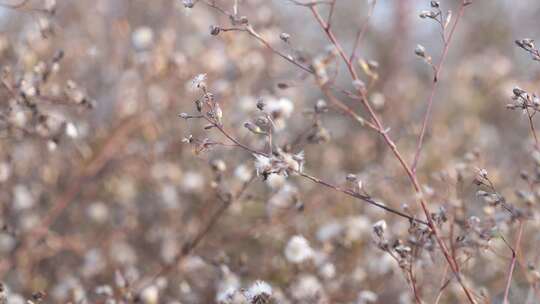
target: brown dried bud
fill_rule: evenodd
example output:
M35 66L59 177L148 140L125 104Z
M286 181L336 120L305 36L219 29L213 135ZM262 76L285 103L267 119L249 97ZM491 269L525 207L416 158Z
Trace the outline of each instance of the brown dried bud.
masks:
M224 172L226 169L226 164L223 160L219 159L215 159L210 162L210 164L211 168L216 172Z
M284 42L288 43L290 38L290 34L284 32L280 34L280 39Z
M277 87L280 89L288 89L289 87L290 86L286 83L281 82L277 84Z
M211 25L210 28L210 34L214 36L220 35L218 34L221 32L221 28L219 26Z
M265 104L262 98L257 100L257 104L256 105L258 109L262 111L264 109L265 105Z

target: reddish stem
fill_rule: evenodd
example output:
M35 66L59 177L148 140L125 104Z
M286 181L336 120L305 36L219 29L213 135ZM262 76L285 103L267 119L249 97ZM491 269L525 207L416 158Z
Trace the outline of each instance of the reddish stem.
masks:
M428 123L430 118L438 81L442 68L447 56L452 38L453 38L455 31L460 20L464 13L466 4L462 2L457 16L455 22L454 22L447 39L443 39L444 40L444 45L442 53L441 58L437 66L434 68L435 72L434 78L432 84L431 90L427 104L427 108L424 116L421 130L419 135L416 149L413 161L411 166L414 174L416 174L416 170L423 145L425 133L427 129ZM444 38L444 31L443 33L443 38Z
M509 269L505 291L503 300L503 304L509 304L509 303L508 299L511 285L512 278L516 263L519 252L520 245L523 232L524 224L523 220L519 220L519 224L518 233L516 241L514 248L510 247L510 248L512 252L512 257Z

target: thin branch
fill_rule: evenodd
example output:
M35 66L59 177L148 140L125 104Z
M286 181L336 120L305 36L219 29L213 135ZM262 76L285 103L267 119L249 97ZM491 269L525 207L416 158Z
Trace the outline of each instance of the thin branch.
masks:
M298 62L290 55L285 54L282 52L276 49L266 40L257 32L255 31L251 25L248 25L244 28L240 28L236 27L232 28L221 28L221 31L225 32L232 31L246 32L257 40L262 44L280 57L291 63L296 66L308 73L313 74L316 72L310 67L306 67Z
M421 304L423 303L420 297L416 284L416 279L413 272L412 263L411 264L409 267L408 271L407 271L413 292L414 297L417 304Z
M528 117L529 125L529 126L535 142L535 148L536 150L540 150L540 148L539 139L538 139L534 124L533 119L533 118L536 113L536 109L534 113L530 113L528 106L526 109Z
M466 295L469 302L475 304L474 300L471 293L464 283L459 272L458 267L452 258L446 245L442 239L427 207L427 203L423 197L421 187L415 175L406 162L389 136L378 117L372 108L368 100L365 90L358 90L359 95L359 99L368 112L372 120L373 124L381 135L405 171L410 180L419 202L426 217L428 225L432 232L444 256ZM343 49L333 33L321 16L313 2L307 3L300 3L294 0L290 0L290 2L309 8L312 12L315 18L325 32L327 36L339 53L345 63L354 82L360 79L359 78L349 58L345 53ZM282 54L273 48L261 37L250 32L256 38L280 56L298 66L299 66L295 61ZM310 68L310 74L314 73ZM302 69L306 68L300 65Z
M333 16L337 0L332 0L331 4L330 2L330 6L329 13L327 19L327 24L328 30L331 27L332 21Z
M465 285L460 275L458 267L452 258L446 245L442 239L436 225L433 221L431 214L427 207L427 203L422 193L422 189L416 176L406 162L394 143L389 136L387 132L383 132L384 128L380 120L377 115L373 110L367 98L366 90L359 89L358 92L361 97L361 101L371 117L374 124L381 131L380 133L405 171L413 187L423 211L427 219L430 228L444 256L462 288L469 302L473 304L476 303L470 291ZM315 6L310 6L309 8L317 21L344 61L354 82L360 79L351 62L344 52L331 29L327 28L326 24ZM465 7L466 0L462 3Z
M512 257L507 278L506 288L504 293L503 304L509 304L509 303L508 299L511 285L512 278L516 263L518 254L519 254L520 245L524 227L524 222L521 220L519 220L519 225L517 238L513 249L508 243L510 249L512 252Z
M452 280L452 278L450 278L446 279L446 278L448 271L448 265L446 265L445 268L444 273L441 279L441 286L438 293L435 301L434 304L438 304L442 296L443 291L448 287ZM457 265L460 267L465 264L473 257L469 256L460 264Z
M369 25L370 20L373 14L375 6L377 1L373 0L370 6L369 7L368 13L366 19L357 32L349 60L350 62L354 62L356 58L358 49L363 38L367 32Z
M314 0L306 2L302 2L297 0L287 0L290 2L296 5L306 7L311 7L319 5L324 4L332 5L333 2L335 2L335 0Z
M435 300L434 304L438 304L442 296L443 292L446 287L450 282L450 280L445 280L446 277L448 272L448 263L445 267L443 275L441 279L441 286Z
M466 1L462 1L459 10L458 14L453 24L447 39L444 39L444 45L440 60L438 64L434 69L435 73L433 80L425 114L423 118L422 127L417 141L417 145L413 161L411 167L414 174L416 171L423 145L425 133L426 132L428 123L430 118L435 95L439 77L448 53L451 42L458 24L464 13L466 5L467 6Z
M215 0L210 1L208 0L202 0L202 2L206 4L208 6L216 10L222 14L227 16L229 17L233 17L233 15L224 9L215 4Z
M330 91L328 87L322 84L321 89L323 93L328 99L330 103L339 109L344 113L348 115L354 120L359 123L362 127L367 126L377 132L381 131L372 123L366 120L359 115L355 113L352 109L340 100L335 97Z
M407 219L410 221L426 225L428 225L428 223L424 221L411 216L382 204L375 201L370 197L351 190L340 187L303 172L296 172L301 176L310 180L313 182L334 190L363 201L369 204L385 210L395 215L397 215Z
M350 196L361 200L369 204L385 210L396 215L403 217L411 221L426 225L428 225L428 222L423 221L399 211L391 208L375 201L370 197L356 192L349 189L345 189L327 182L303 172L299 171L296 171L297 174L312 181L316 183L335 190L341 192ZM232 141L239 147L253 154L257 154L265 156L269 156L267 154L252 149L242 144L233 136L229 133L221 126L215 124L216 128L225 136Z

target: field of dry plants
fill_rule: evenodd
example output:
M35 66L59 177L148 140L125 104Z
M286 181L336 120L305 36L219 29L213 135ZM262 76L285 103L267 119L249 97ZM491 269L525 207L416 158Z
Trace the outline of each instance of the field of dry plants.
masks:
M540 1L532 0L29 0L0 0L0 304L64 303L227 304L347 304L540 303L540 143L538 138L540 102L540 53L533 40L540 37Z

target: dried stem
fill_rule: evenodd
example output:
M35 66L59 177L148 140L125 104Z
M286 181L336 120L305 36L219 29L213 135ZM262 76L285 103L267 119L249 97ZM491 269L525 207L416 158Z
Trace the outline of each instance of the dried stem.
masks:
M363 201L369 204L385 210L393 214L400 216L409 220L410 221L426 225L428 225L428 223L424 221L411 216L382 204L375 201L370 197L356 192L349 189L345 189L327 182L303 172L298 172L299 175L325 187L330 188L336 191L341 192L347 195Z
M372 108L367 98L365 90L359 90L362 104L364 105L376 127L380 130L380 133L391 150L402 166L410 180L416 194L419 198L419 201L422 208L428 221L429 226L433 233L445 258L449 264L452 270L463 290L469 302L474 304L475 302L469 289L465 286L458 269L457 265L451 256L446 245L440 235L437 227L431 218L431 214L427 208L427 204L422 194L421 188L416 176L405 161L395 144L391 139L387 132L382 131L384 128L380 120ZM323 28L329 39L338 51L338 52L343 59L354 81L359 80L359 78L351 62L344 52L343 49L333 33L326 25L320 14L315 6L310 6L309 8L320 25Z
M517 238L514 247L509 246L509 247L512 252L512 257L507 278L506 288L504 293L503 304L509 304L509 303L508 299L511 285L512 278L516 263L519 252L521 240L524 228L524 222L521 220L519 220L519 225Z
M359 115L355 113L352 109L334 96L326 85L321 85L321 89L323 93L328 99L330 103L348 115L362 126L367 126L371 129L378 132L379 130L374 124L366 120Z
M417 287L416 283L416 279L413 272L412 263L411 263L410 267L409 267L407 272L410 280L413 292L414 297L417 304L421 304L423 303L420 297Z
M233 31L246 32L257 40L267 48L271 50L271 51L287 61L298 67L304 71L314 75L314 70L310 67L306 67L295 60L292 56L284 54L284 53L276 49L257 32L253 28L251 25L248 25L244 28L235 27L231 28L223 28L220 30L224 32Z
M533 136L533 138L535 142L535 148L536 150L540 150L540 146L538 138L536 132L534 124L533 118L536 113L536 111L535 110L532 114L529 109L530 108L526 108L529 124L530 129Z
M368 13L366 19L360 28L357 32L349 60L350 62L354 62L357 56L357 53L360 46L360 44L367 31L369 27L369 23L374 11L377 2L378 1L374 0L369 7Z
M461 277L457 264L451 256L447 247L441 237L437 227L433 221L430 213L427 207L427 203L423 197L421 187L415 175L397 148L395 144L389 136L380 120L368 101L365 90L358 90L361 102L366 109L377 131L382 135L384 140L405 171L412 185L427 220L428 225L432 231L435 238L444 256L462 288L469 302L474 304L475 302L470 291L465 285ZM334 46L345 63L354 82L360 80L349 57L345 53L341 45L327 23L322 17L318 11L316 2L303 3L294 0L290 0L292 3L309 8L317 21L326 34L328 38ZM257 34L254 33L250 26L247 31L275 53L287 60L303 69L305 68L295 61L276 50ZM468 2L463 1L463 6Z
M303 177L308 179L316 183L343 193L350 196L361 200L369 204L385 210L393 214L400 216L409 220L410 221L416 222L421 224L428 225L428 222L423 221L399 211L379 203L375 201L370 197L351 190L349 189L345 189L327 182L303 172L297 171L296 173ZM232 141L239 147L253 154L257 154L265 156L269 156L267 154L252 149L244 145L239 143L239 141L221 126L216 125L217 129L225 136Z
M338 0L332 0L330 5L329 14L327 20L327 27L330 28L332 23L332 18L334 13L336 2Z
M443 49L439 63L434 67L434 76L428 101L426 111L423 118L422 127L418 138L417 145L413 161L411 166L413 173L417 174L416 173L417 166L423 145L425 135L431 114L433 104L437 86L441 71L449 50L451 42L458 24L464 13L467 2L462 0L458 13L447 38L446 39L443 31L443 42L444 44ZM444 27L441 23L443 30L444 32Z

